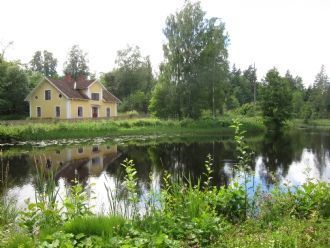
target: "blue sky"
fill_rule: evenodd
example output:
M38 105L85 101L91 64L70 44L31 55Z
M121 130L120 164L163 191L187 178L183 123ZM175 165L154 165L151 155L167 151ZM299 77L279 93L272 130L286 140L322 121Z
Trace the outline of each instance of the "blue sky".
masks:
M164 27L166 17L181 7L184 1L180 0L123 0L119 1L93 0L59 0L55 1L45 0L1 0L0 29L0 42L4 44L10 41L15 42L6 52L6 59L19 59L24 63L28 62L35 51L45 49L52 52L59 61L57 70L61 71L68 51L73 44L79 44L82 49L88 53L91 71L96 73L109 71L113 68L117 50L125 48L127 44L140 46L144 55L150 55L154 70L157 71L158 65L162 60L162 44L165 40L162 31ZM229 54L230 63L244 69L254 62L258 70L258 76L260 80L268 70L275 66L283 73L288 69L295 75L302 76L306 86L312 83L322 64L326 65L326 70L330 75L330 1L324 0L202 0L202 6L208 17L215 16L221 18L226 24L226 29L230 37Z

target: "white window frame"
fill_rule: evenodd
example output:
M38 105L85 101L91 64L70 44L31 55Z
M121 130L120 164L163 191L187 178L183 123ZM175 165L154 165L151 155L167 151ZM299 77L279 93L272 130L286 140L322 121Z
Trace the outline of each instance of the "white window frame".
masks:
M61 110L60 106L55 106L55 117L57 118L61 117ZM59 116L57 116L57 108L59 108Z
M77 114L78 118L83 118L84 114L83 116L84 111L83 110L83 106L78 106L77 109ZM81 116L79 116L79 108L81 108Z
M100 101L100 93L98 92L92 92L91 95L91 100L96 101ZM93 94L98 94L98 99L96 100L97 99L93 99Z
M45 89L44 94L44 98L47 102L48 101L52 99L51 89ZM51 98L47 99L46 98L46 91L49 91L50 92L49 97Z
M111 108L110 107L106 107L105 114L105 115L106 118L110 118L111 116ZM109 110L109 117L108 114L108 108Z
M97 109L97 117L96 118L100 118L100 106L94 106L96 105L93 106L92 104L91 109L91 118L94 118L93 115L93 108L96 107Z
M36 106L36 117L43 117L42 116L42 111L41 106ZM40 116L38 114L38 107L40 110Z

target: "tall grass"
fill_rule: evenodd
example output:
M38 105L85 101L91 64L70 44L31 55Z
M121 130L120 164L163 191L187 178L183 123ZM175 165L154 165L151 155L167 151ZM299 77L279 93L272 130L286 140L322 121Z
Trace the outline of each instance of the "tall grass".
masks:
M65 223L64 227L64 231L68 233L72 233L76 235L82 233L90 236L92 235L103 236L107 237L108 236L113 236L116 232L120 232L123 227L125 223L125 219L120 216L81 216L83 217L78 217L69 221Z
M5 226L13 222L17 216L17 212L18 212L15 205L16 201L12 198L7 195L8 191L9 171L9 163L5 164L2 156L2 152L0 149L0 167L1 165L0 172L0 227Z
M140 195L136 168L132 160L126 160L122 165L125 170L123 183L117 182L118 191L107 185L110 210L108 215L97 216L92 213L87 203L82 185L76 184L71 187L69 197L64 202L64 208L58 208L45 204L35 207L33 206L21 214L26 217L21 220L22 236L16 237L13 233L5 245L14 244L18 246L32 241L34 246L49 247L228 247L327 247L330 243L329 235L323 233L329 233L330 203L330 183L309 181L299 187L275 188L269 192L256 191L254 197L248 197L247 180L240 184L236 181L219 188L212 186L212 182L214 173L212 156L208 156L205 165L205 172L195 185L191 179L181 176L175 177L165 171L162 180L162 187L159 192L151 191L149 200L143 202ZM245 143L240 123L235 122L237 153L237 168L248 174L248 166L251 154ZM33 240L27 239L24 233L28 233L33 236ZM147 211L140 211L141 201Z
M50 123L31 123L27 122L23 124L0 124L0 136L2 141L21 140L34 140L55 139L78 138L99 137L103 137L121 135L154 134L197 133L211 133L227 131L231 132L230 126L232 121L232 117L224 117L220 118L214 119L209 118L198 120L185 119L180 121L176 120L162 120L149 118L145 119L119 120L108 120L72 122L65 121ZM264 128L261 119L256 117L249 117L242 120L244 128L250 130L263 130Z

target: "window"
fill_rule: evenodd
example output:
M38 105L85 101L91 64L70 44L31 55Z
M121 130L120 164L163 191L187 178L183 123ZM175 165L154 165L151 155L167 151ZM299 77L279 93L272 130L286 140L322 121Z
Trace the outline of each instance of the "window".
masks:
M45 90L45 100L51 100L51 90Z
M106 115L109 119L110 115L110 108L107 108L106 111Z
M60 107L58 106L56 106L56 117L60 117Z
M41 117L41 107L37 107L37 117Z
M78 148L78 153L83 153L84 149L83 151L83 148L79 147L81 148Z
M99 147L97 146L93 146L92 151L93 152L98 152L99 151Z
M78 117L83 117L83 107L78 107Z
M98 101L99 99L99 93L92 93L91 96L92 100L94 100Z
M98 107L92 107L92 117L94 118L98 118Z
M96 165L100 164L100 157L96 157L92 158L92 165Z

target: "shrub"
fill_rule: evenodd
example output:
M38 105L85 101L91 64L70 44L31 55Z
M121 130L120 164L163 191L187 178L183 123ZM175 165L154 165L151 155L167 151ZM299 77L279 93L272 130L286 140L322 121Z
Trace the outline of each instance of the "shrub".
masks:
M79 217L71 220L64 225L64 230L68 233L72 233L76 235L81 233L89 236L93 235L102 236L112 236L119 233L125 223L125 218L118 216L82 216L84 217Z
M24 233L17 233L10 236L10 239L5 243L5 247L10 248L28 248L35 247L33 239L28 235Z

